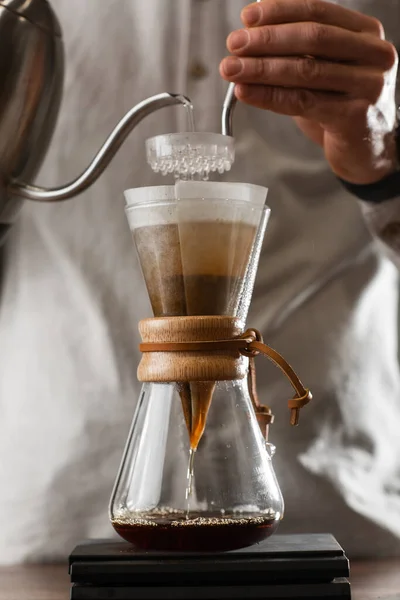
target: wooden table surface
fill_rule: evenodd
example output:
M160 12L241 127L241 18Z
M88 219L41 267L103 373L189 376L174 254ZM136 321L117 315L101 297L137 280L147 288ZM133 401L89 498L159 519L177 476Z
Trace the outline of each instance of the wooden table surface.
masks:
M31 565L27 566L6 567L0 568L0 600L69 600L69 585L68 570L65 565ZM352 563L352 574L351 578L353 593L352 591L353 600L400 600L400 560Z

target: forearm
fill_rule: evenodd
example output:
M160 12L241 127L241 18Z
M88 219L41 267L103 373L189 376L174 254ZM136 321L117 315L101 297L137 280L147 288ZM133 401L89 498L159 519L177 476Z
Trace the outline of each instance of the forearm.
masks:
M359 200L363 215L370 230L377 239L383 244L383 248L393 261L400 267L400 127L398 126L395 132L393 145L394 149L393 156L393 171L384 178L372 184L361 186L354 185L342 180L342 183L346 189L355 195Z

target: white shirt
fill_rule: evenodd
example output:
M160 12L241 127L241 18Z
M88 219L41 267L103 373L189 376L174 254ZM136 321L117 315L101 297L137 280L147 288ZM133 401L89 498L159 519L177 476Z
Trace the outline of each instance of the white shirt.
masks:
M400 554L400 383L397 356L397 270L377 247L365 223L359 203L341 188L319 149L304 137L291 119L240 105L234 115L238 157L229 179L268 186L272 215L261 258L248 324L261 330L268 344L283 353L315 395L296 430L289 428L286 401L291 390L279 371L258 363L259 396L274 408L276 419L270 438L277 445L276 470L286 502L286 516L280 531L329 531L335 534L350 555ZM144 140L151 135L185 129L185 112L171 107L151 116L132 134L99 182L81 197L55 206L26 203L8 240L0 315L0 480L0 563L66 556L81 538L110 536L107 507L140 388L135 375L139 356L137 322L151 313L124 212L123 189L160 183L145 163ZM188 94L196 105L198 130L220 131L221 106L227 88L217 72L228 32L239 27L243 0L85 0L53 0L64 31L67 70L64 100L57 129L38 183L51 186L73 179L84 167L120 117L133 105L152 94L168 91ZM384 22L388 38L399 44L399 0L345 0L341 3L377 16ZM207 68L204 78L190 77L191 67L198 61Z

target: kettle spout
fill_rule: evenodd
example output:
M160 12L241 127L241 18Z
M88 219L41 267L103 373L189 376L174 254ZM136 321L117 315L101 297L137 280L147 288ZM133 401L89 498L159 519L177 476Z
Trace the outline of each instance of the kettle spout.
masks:
M85 171L73 181L63 186L49 189L30 185L17 181L11 181L8 187L8 195L38 202L54 202L66 200L74 197L85 191L100 177L130 133L145 117L162 108L175 105L192 106L190 100L182 95L166 93L162 93L149 98L136 105L123 117L109 136Z

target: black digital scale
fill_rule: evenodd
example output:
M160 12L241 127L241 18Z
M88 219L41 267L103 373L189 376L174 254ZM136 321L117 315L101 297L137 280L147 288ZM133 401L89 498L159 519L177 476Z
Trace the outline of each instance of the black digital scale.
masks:
M293 599L304 600L350 600L349 562L343 550L331 534L321 534L277 535L248 548L222 553L195 554L163 553L152 551L144 552L136 550L127 542L91 541L78 545L69 558L69 569L71 580L71 600L279 600Z

